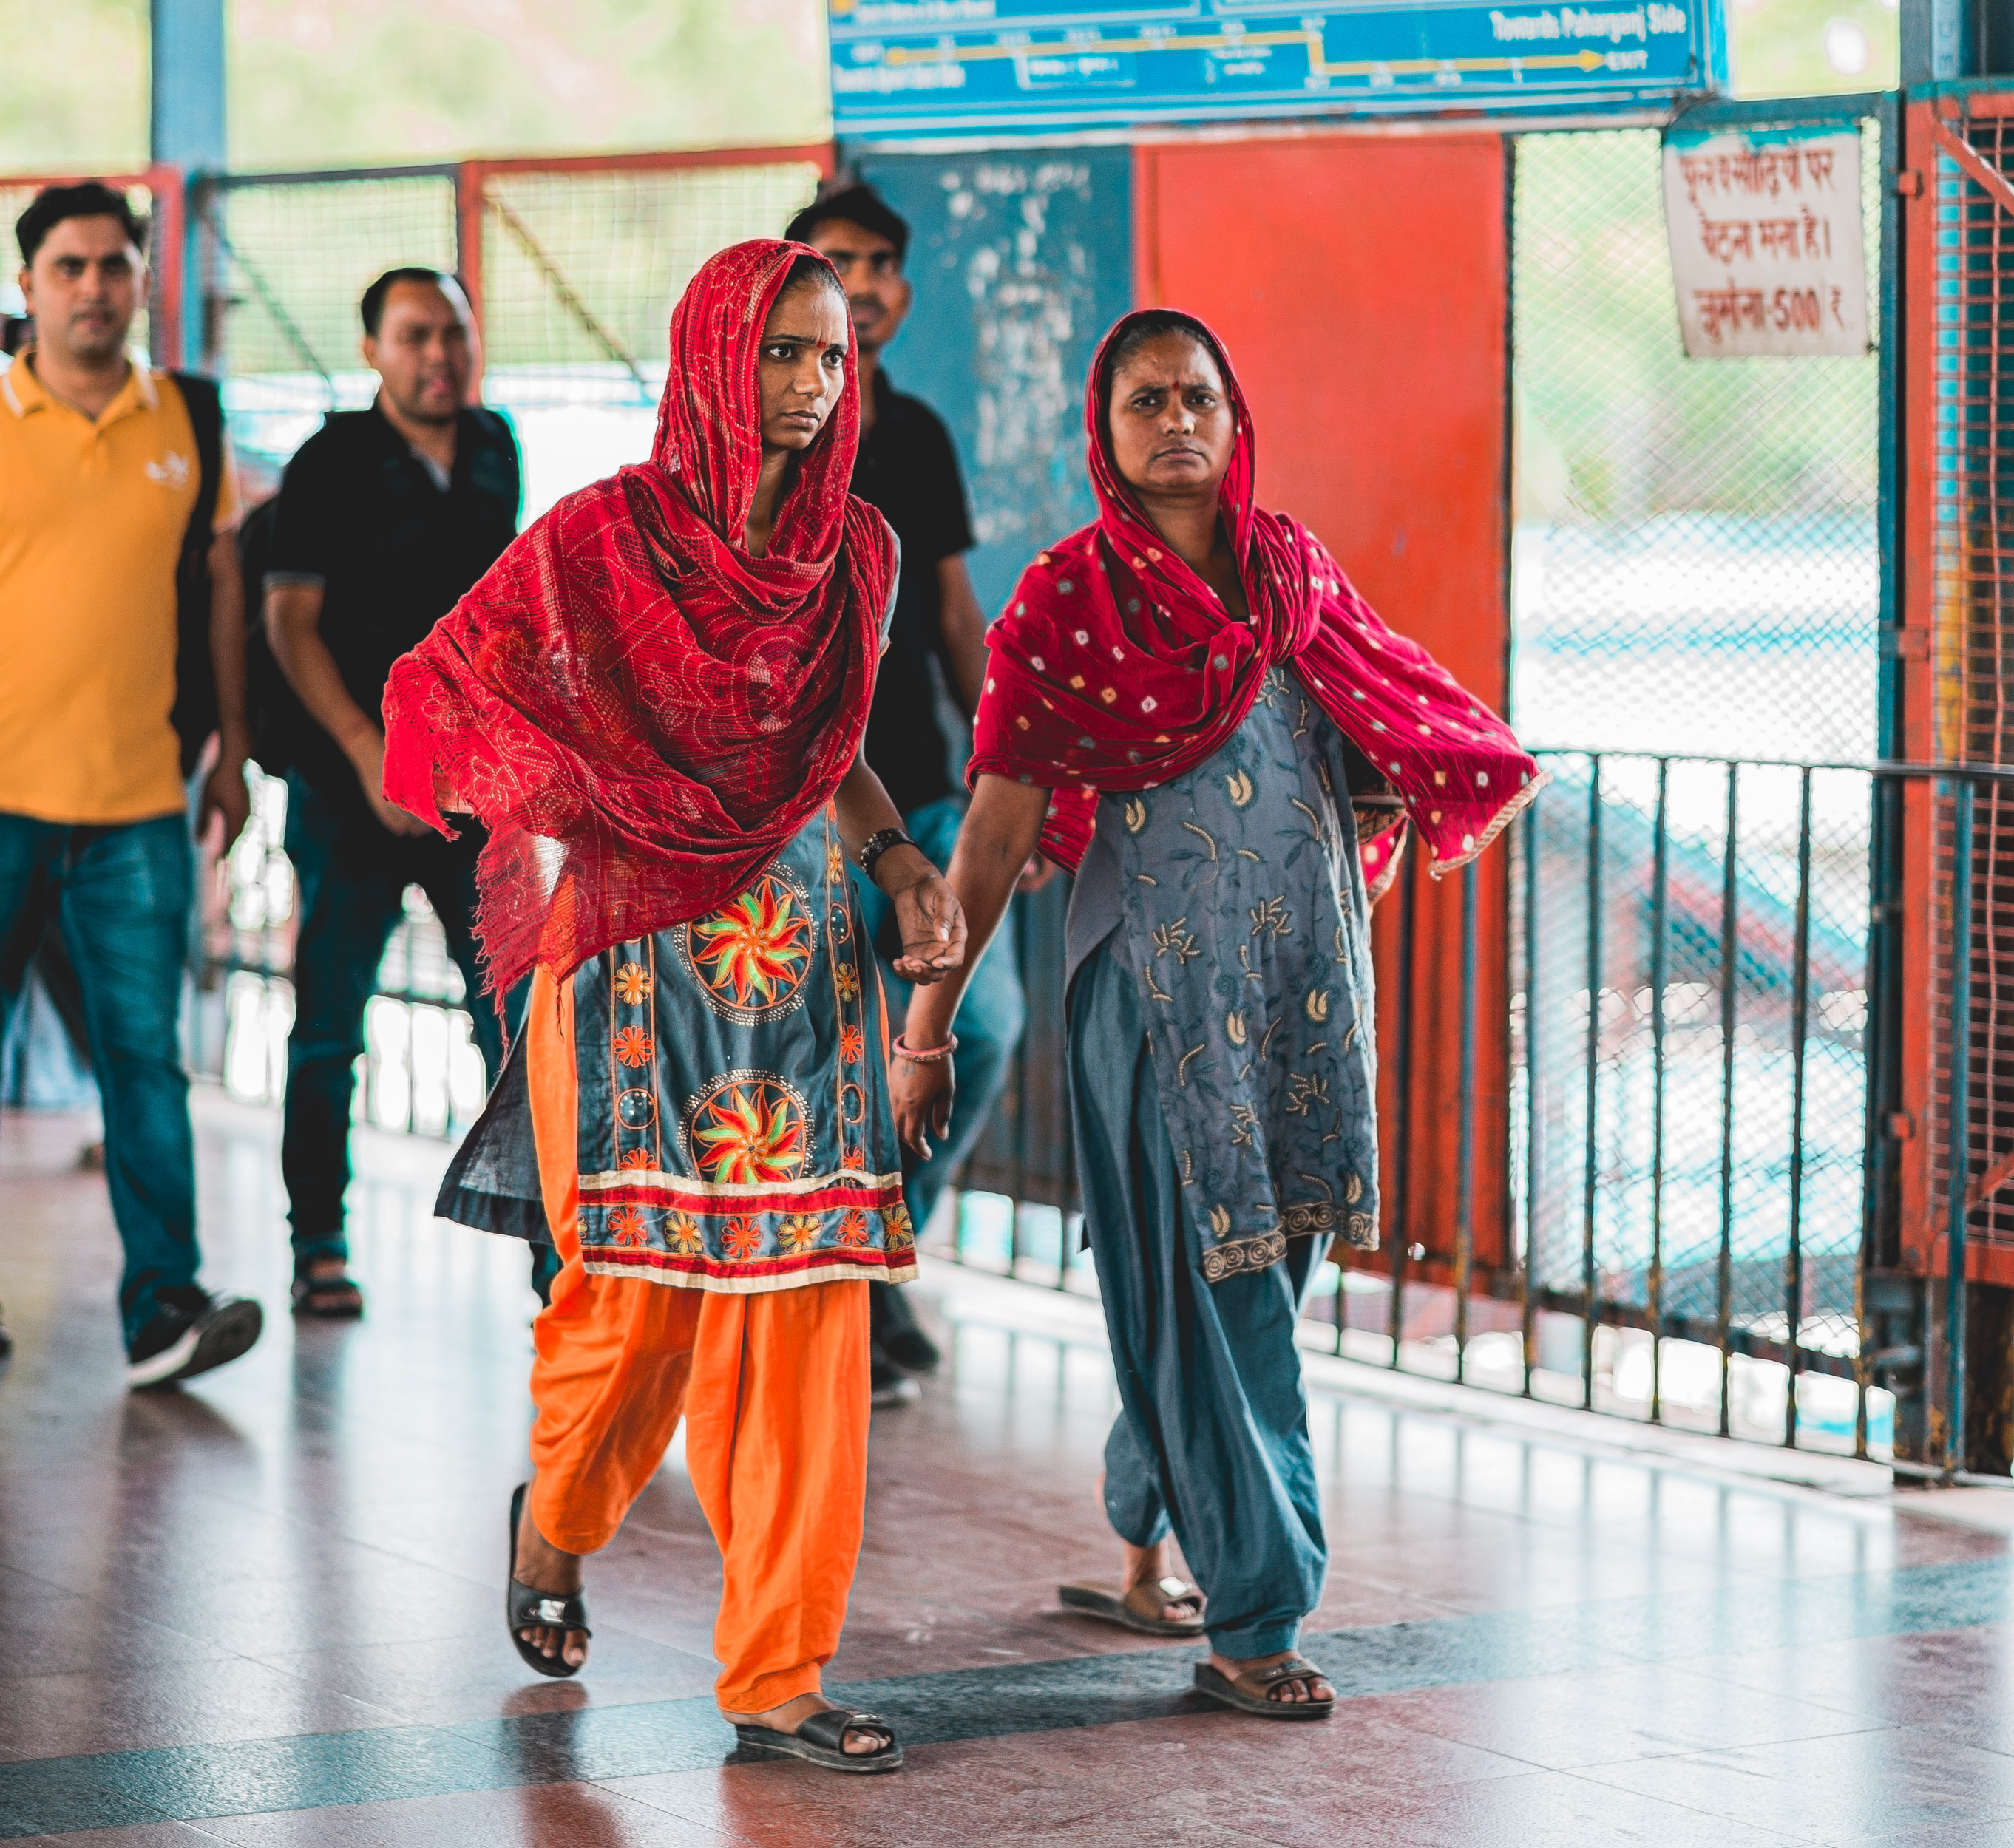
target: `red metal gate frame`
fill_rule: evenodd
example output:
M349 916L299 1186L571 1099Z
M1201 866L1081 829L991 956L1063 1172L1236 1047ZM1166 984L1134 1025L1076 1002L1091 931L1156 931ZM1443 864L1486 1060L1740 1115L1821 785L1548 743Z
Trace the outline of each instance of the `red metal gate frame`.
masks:
M1940 245L1953 198L1991 200L2014 236L2014 184L1973 145L1966 131L1973 122L2003 123L2014 117L2014 95L1962 88L1909 102L1905 112L1904 164L1898 184L1904 204L1901 420L1903 450L1902 598L1894 643L1899 757L1918 764L1968 762L1962 712L1941 711L1937 681L1951 649L1963 646L1970 601L1962 533L1955 536L1940 517L1939 342L1953 284L1939 263L1963 254ZM1949 1269L1946 1189L1937 1176L1935 1155L1941 1137L1948 1144L1948 1024L1939 1022L1940 944L1950 940L1951 898L1939 898L1938 829L1949 826L1948 802L1929 780L1917 778L1903 785L1901 1049L1898 1109L1886 1128L1900 1141L1900 1252L1904 1268L1923 1277L1944 1277ZM2014 1287L2014 1245L1973 1237L1965 1241L1965 1275L1973 1282ZM1942 161L1958 170L1955 195ZM1966 1115L1973 1122L1986 1100L1976 1099Z

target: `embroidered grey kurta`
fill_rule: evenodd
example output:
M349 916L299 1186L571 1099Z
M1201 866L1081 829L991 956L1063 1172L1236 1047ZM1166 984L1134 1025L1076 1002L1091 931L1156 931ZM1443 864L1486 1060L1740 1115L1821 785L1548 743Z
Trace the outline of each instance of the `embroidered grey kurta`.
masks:
M1104 796L1071 906L1070 969L1113 935L1138 981L1166 1128L1204 1246L1203 1273L1210 1281L1279 1262L1293 1237L1332 1234L1364 1249L1377 1245L1374 1003L1367 904L1339 733L1288 668L1272 670L1245 723L1211 760L1157 789Z

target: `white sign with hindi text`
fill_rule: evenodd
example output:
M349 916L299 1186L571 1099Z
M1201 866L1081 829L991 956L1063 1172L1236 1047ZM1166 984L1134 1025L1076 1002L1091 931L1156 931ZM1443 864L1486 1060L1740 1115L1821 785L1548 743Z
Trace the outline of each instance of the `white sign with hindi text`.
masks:
M1663 187L1679 316L1686 353L1693 358L1864 354L1869 348L1869 327L1859 134L1851 128L1670 134L1663 151Z

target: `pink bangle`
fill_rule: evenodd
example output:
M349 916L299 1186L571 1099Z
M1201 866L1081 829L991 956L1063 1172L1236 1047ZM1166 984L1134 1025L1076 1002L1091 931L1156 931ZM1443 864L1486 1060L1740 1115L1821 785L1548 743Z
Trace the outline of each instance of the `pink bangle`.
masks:
M923 1050L912 1049L907 1045L905 1036L899 1035L892 1041L891 1050L895 1056L919 1064L938 1062L950 1058L959 1044L956 1034L951 1034L942 1045L937 1048Z

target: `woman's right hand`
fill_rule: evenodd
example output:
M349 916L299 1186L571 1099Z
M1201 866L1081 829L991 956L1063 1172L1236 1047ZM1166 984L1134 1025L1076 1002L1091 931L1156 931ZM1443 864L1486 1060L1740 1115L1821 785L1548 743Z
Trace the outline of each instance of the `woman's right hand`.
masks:
M955 1089L953 1062L950 1057L921 1063L894 1055L890 1059L891 1099L898 1137L904 1147L923 1160L933 1159L932 1136L940 1142L944 1140Z

